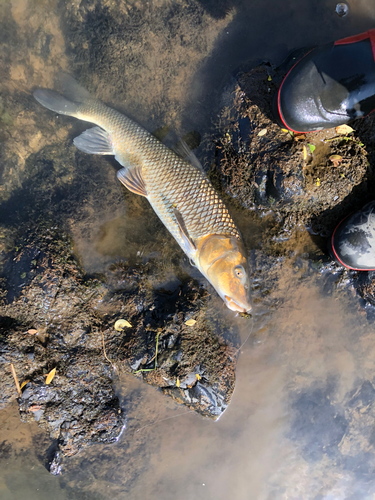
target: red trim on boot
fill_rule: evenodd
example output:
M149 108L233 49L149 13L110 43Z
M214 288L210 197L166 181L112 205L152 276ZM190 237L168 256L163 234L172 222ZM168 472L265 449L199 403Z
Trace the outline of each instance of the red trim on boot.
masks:
M371 43L374 60L375 62L375 29L371 29L361 34L360 34L344 38L335 42L334 45L342 45L355 43L366 39L369 38Z

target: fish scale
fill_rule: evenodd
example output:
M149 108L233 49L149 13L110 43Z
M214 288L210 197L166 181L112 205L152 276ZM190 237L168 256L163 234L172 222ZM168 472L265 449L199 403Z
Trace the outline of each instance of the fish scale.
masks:
M147 197L154 210L181 247L186 251L174 212L176 208L181 214L190 237L194 241L208 234L228 234L240 239L240 234L226 207L203 172L180 157L173 151L168 148L142 127L125 116L96 100L92 101L80 107L77 117L87 121L91 121L107 131L116 154L116 158L121 164L130 168L140 166L143 180L146 187Z

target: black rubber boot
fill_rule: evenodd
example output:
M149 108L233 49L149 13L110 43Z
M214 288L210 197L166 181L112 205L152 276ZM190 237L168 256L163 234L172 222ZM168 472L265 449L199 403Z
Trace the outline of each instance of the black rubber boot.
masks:
M350 269L368 271L375 270L375 201L369 203L360 210L350 215L338 225L332 235L330 242L330 252L335 261Z
M295 132L310 132L333 127L344 124L355 118L364 116L375 110L375 28L364 33L344 39L313 49L299 61L295 64L285 77L276 96L274 106L275 117L281 125Z

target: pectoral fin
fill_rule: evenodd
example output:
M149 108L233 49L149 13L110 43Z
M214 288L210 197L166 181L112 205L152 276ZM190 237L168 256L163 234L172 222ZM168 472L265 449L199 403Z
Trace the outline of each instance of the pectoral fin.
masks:
M77 148L86 153L92 154L113 155L115 154L113 150L111 142L109 136L107 132L101 128L97 126L87 130L73 140L73 142Z
M190 256L196 252L196 247L194 243L190 237L187 230L185 223L181 214L177 209L174 209L174 213L178 226L180 234L180 235L183 241L184 249L188 256Z
M121 183L127 187L131 191L135 193L146 197L148 196L146 188L141 172L141 168L137 167L127 168L125 167L117 172L117 176Z

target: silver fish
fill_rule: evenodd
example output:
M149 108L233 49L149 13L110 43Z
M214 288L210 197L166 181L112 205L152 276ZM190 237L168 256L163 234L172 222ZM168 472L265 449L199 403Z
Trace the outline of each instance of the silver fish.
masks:
M74 143L79 150L92 154L113 155L123 167L117 174L118 179L131 191L146 197L161 220L189 258L214 287L229 309L240 312L250 312L250 306L248 269L245 250L240 234L227 209L202 170L167 147L142 127L122 114L108 107L99 100L94 98L71 77L65 74L59 79L63 95L53 90L45 89L38 89L33 93L36 100L50 110L96 124L95 128L90 128L74 139Z

